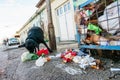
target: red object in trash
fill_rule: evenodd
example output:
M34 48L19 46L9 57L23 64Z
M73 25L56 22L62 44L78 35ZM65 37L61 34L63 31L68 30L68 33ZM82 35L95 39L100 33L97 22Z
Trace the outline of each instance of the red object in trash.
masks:
M66 63L67 62L71 62L73 58L73 57L77 55L77 53L72 51L68 51L66 52L61 54L61 58L64 60L62 61Z
M67 63L65 62L71 62L72 60L72 58L68 58L64 57L63 60L63 62Z
M76 52L72 52L71 54L72 56L76 56L78 54Z
M48 55L49 52L47 48L42 48L44 49L40 49L37 53L38 57L39 56L43 55L41 54Z

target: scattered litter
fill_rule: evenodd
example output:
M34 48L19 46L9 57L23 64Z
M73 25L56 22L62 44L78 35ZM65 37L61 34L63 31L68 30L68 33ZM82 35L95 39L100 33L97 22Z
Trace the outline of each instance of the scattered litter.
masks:
M91 67L93 65L96 65L96 62L94 62L90 63Z
M66 49L66 51L65 52L61 54L61 58L62 58L64 63L71 62L72 60L77 54L74 50L73 52L73 49Z
M78 51L80 52L78 52L73 49L67 49L62 53L57 54L56 56L51 55L49 56L45 56L49 53L46 52L48 51L44 49L44 51L42 48L42 53L43 51L44 52L44 56L43 57L43 52L42 54L40 50L39 55L38 52L36 56L36 54L32 54L28 52L24 52L21 57L22 62L24 62L30 60L36 60L35 65L38 66L43 66L44 64L52 59L62 58L63 62L65 63L73 61L75 63L79 64L79 67L85 70L86 68L90 66L92 69L100 69L101 65L101 61L99 59L95 59L89 55L87 54L86 54L80 50ZM54 66L61 68L66 70L64 71L68 71L67 72L72 74L73 75L77 73L76 70L72 69L71 68L66 66L62 63L61 65L61 63ZM117 69L111 68L112 71L115 70ZM119 70L118 68L117 70Z
M36 61L36 63L35 61L36 66L43 66L46 61L47 63L47 59L46 59L43 57L39 57Z
M52 60L53 59L57 59L58 57L51 55L48 57Z
M91 65L91 68L94 69L99 69L99 67L95 65Z
M35 60L39 58L39 56L38 56L34 53L24 52L21 56L21 61L23 62L31 60Z
M120 71L120 68L110 68L110 71Z
M80 50L79 51L79 52L76 51L72 49L66 49L64 53L61 54L61 58L62 58L64 63L71 62L72 61L79 64L80 68L84 69L84 70L88 67L90 66L92 69L101 69L103 67L100 60L99 59L95 59L89 55L85 53Z
M37 53L38 56L42 56L44 53L44 55L48 55L49 52L47 48L44 48L40 49Z
M96 60L93 58L89 56L91 55L86 55L88 56L83 57L79 63L79 66L83 69L85 69L91 64Z
M76 56L73 58L73 62L78 63L81 61L82 57L80 56Z

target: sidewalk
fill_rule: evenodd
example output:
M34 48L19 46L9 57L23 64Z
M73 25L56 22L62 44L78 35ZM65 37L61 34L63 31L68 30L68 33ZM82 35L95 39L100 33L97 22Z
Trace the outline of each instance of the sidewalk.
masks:
M54 51L53 54L54 54L64 51L66 49L72 48L73 49L78 49L78 43L75 41L67 41L69 42L65 41L67 42L61 42L55 45L57 45L57 51ZM42 44L40 44L40 49L43 48L47 48ZM48 45L50 44L48 43L47 43Z
M72 48L73 49L78 49L78 43L74 41L70 41L72 42L61 42L58 44L57 45L57 50L58 52L62 51L66 49Z

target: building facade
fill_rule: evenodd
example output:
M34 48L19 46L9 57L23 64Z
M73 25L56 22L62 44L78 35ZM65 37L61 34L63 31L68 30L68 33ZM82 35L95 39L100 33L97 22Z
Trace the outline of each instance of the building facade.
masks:
M76 26L74 20L74 5L73 1L75 0L51 0L51 8L53 23L55 30L56 41L57 43L61 41L76 41ZM20 35L20 42L23 43L24 43L25 39L26 39L28 30L32 27L34 26L38 26L42 28L44 30L45 34L45 38L48 39L48 32L47 25L48 27L47 14L46 4L45 0L40 0L37 4L36 6L38 9L24 25L18 32Z
M29 19L22 27L19 31L16 32L20 35L20 42L21 44L24 43L27 36L27 32L28 32L30 28L31 30L31 27L36 26L40 27L44 30L45 34L47 34L49 34L45 32L47 32L47 28L46 30L47 26L46 23L47 25L47 12L45 8L45 4L44 3L41 7L41 8L38 9ZM45 38L48 38L46 35L45 36ZM43 26L44 26L44 27L43 28Z

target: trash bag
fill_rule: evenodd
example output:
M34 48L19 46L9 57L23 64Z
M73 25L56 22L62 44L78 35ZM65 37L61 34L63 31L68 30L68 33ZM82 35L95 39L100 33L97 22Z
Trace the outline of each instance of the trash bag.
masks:
M119 22L120 12L120 8L119 4L120 6L120 1L116 2L118 1L116 1L112 3L105 8L104 13L103 15L98 18L98 22L101 27L109 33L113 35L117 32L119 32L120 31Z
M96 34L100 34L101 30L102 31L99 27L99 26L94 25L90 23L88 25L88 30L92 30L95 31Z
M23 62L31 60L35 60L39 58L39 56L34 53L24 52L21 56L21 61Z

